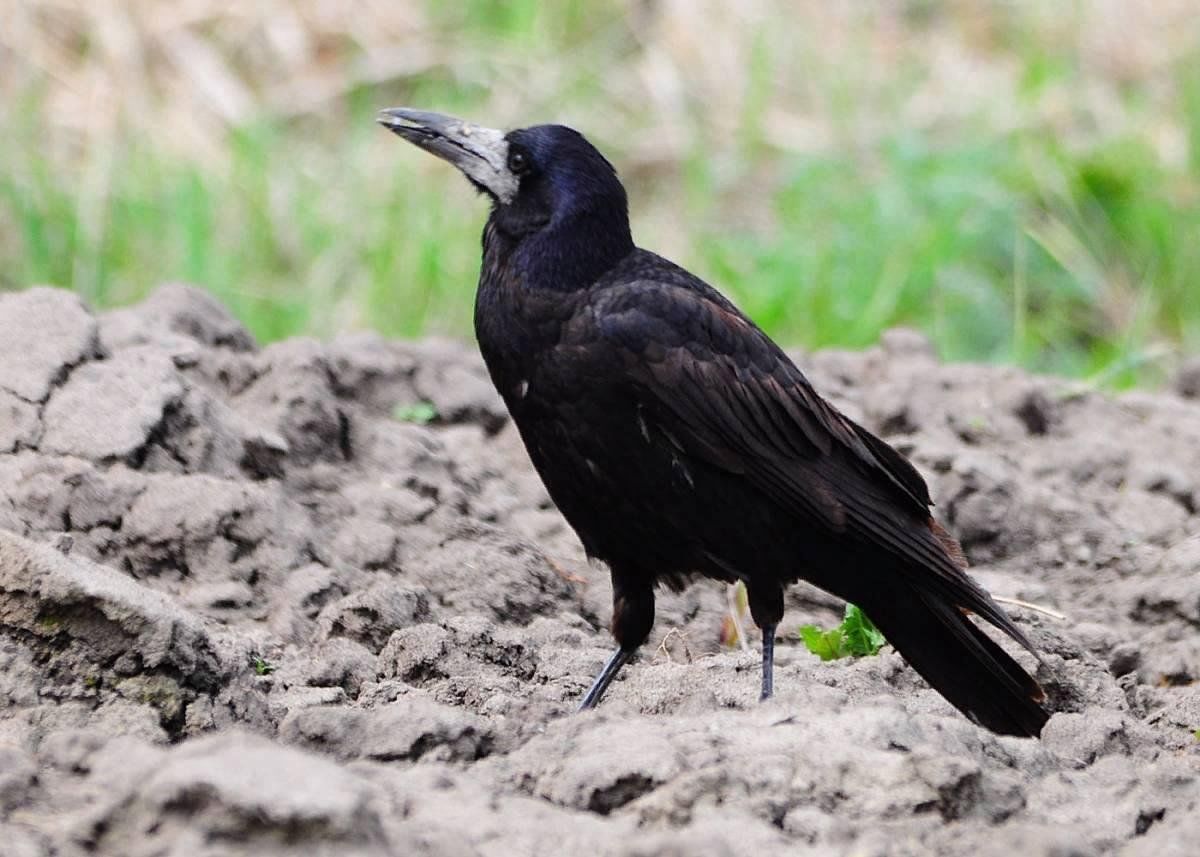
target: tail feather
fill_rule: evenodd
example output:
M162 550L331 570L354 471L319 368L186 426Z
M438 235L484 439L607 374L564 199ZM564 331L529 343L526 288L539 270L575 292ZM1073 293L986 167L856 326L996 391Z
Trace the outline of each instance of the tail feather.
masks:
M1043 689L1014 659L980 629L961 609L940 599L938 595L909 590L860 604L908 663L936 690L973 721L999 734L1037 737L1049 716L1040 703L1045 699Z

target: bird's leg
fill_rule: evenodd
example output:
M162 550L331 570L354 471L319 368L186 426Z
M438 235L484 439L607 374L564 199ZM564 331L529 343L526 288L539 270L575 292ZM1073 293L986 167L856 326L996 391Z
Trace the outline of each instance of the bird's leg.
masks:
M762 644L762 684L760 701L764 701L773 695L773 661L776 625L767 625L762 628L763 639Z
M632 657L633 652L618 647L612 654L599 672L579 706L578 711L583 711L591 709L597 705L610 684L623 665Z
M611 629L618 646L599 673L579 706L579 712L595 707L621 668L648 637L654 621L654 600L653 589L646 584L644 576L620 574L614 569L612 573L614 606Z
M755 581L747 584L748 599L751 615L763 634L762 649L762 684L760 701L770 698L773 694L773 675L775 631L783 615L783 591L781 585L774 581L762 582Z

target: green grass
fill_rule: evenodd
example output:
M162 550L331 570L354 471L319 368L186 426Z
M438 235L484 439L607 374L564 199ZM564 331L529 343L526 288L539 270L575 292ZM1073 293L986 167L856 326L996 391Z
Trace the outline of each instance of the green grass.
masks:
M78 187L45 168L33 146L18 146L9 162L17 167L0 174L0 222L10 221L19 240L5 252L0 284L9 289L40 282L70 287L101 308L135 301L164 280L179 279L205 286L219 296L264 341L307 332L326 336L343 327L374 327L390 335L415 336L430 330L467 333L472 283L477 275L478 211L469 189L445 176L431 175L416 202L411 186L421 179L396 168L374 169L366 135L384 133L365 115L349 126L336 151L296 142L284 127L254 126L230 135L228 168L215 170L138 145L110 154L104 188Z
M468 337L485 205L451 169L390 136L371 121L376 108L398 103L426 105L487 120L496 87L522 98L532 118L569 115L629 174L636 236L650 249L672 246L679 260L731 294L763 327L788 345L864 347L896 323L921 327L947 359L1013 362L1118 387L1161 380L1163 353L1200 349L1200 54L1181 59L1170 78L1179 93L1174 120L1190 146L1183 164L1162 158L1138 124L1070 146L1038 122L1012 130L989 120L986 109L947 130L904 122L904 100L929 71L904 62L869 104L857 77L834 73L817 81L835 136L832 144L814 152L781 149L768 137L769 110L797 93L780 90L782 64L793 60L768 21L751 34L736 134L715 134L703 124L710 104L688 106L690 153L647 174L634 156L645 147L613 127L611 117L632 110L605 88L605 66L631 61L630 24L619 3L429 5L436 27L468 48L503 48L510 65L438 67L399 83L353 90L325 116L249 122L226 135L220 157L203 160L178 154L153 136L122 134L68 162L46 155L44 110L36 89L0 119L0 289L46 283L73 288L99 308L131 303L165 280L187 280L212 290L263 340L368 327L396 337L439 332ZM1049 87L1075 93L1083 73L1070 54L1019 16L999 20L991 49L1008 52L1020 66L1019 89L1032 113ZM854 130L860 113L889 110L888 131L864 141ZM1121 96L1133 116L1156 117L1137 90ZM910 15L937 21L940 3L913 3Z
M810 346L867 346L888 326L906 323L926 330L947 359L1015 362L1040 370L1102 379L1119 387L1153 376L1155 367L1144 362L1159 340L1200 347L1200 207L1185 194L1197 192L1196 176L1169 174L1136 142L1121 142L1075 158L1038 139L1016 137L938 146L912 135L884 143L868 163L841 155L793 162L772 201L776 225L767 233L731 233L714 228L695 246L700 265L767 329Z

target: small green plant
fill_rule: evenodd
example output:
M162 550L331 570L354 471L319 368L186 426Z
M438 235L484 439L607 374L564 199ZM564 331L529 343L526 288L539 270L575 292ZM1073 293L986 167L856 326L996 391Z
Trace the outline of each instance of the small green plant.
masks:
M851 656L863 656L876 655L887 640L857 605L847 604L841 624L829 630L824 630L814 625L803 625L798 631L807 649L824 661L833 660Z
M255 656L252 660L252 666L257 676L266 676L271 674L277 669L274 665L259 656Z
M396 406L393 411L393 417L400 421L423 425L430 423L437 417L437 410L432 403L425 401L408 404L401 404Z

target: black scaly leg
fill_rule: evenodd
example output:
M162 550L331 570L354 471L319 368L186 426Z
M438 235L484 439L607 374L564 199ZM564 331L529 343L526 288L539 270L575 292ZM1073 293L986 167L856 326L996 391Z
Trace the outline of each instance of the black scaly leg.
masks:
M760 702L769 699L773 694L773 659L776 625L773 624L762 628L763 638L762 643L762 684Z
M579 706L578 711L590 710L596 706L611 683L623 665L632 657L633 652L618 647L609 658L602 668Z
M782 586L778 582L758 580L747 584L748 599L751 615L763 634L762 649L762 684L760 701L770 698L773 694L773 675L775 632L784 614Z
M580 704L578 711L590 710L596 706L623 665L628 662L649 635L654 619L654 597L650 579L634 574L620 574L614 565L612 573L613 587L613 616L611 629L618 646L603 667Z

